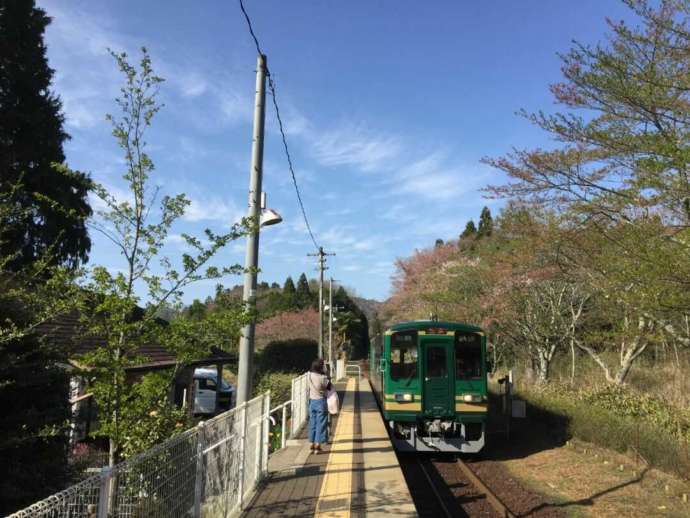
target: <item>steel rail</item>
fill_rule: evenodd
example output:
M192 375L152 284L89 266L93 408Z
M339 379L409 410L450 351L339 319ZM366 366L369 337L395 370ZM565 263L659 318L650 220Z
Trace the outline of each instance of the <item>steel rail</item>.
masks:
M424 468L423 459L417 456L416 459L421 470L421 471L429 484L434 494L439 505L447 518L453 518L454 515L449 511L435 485L426 469Z
M501 501L461 459L457 458L456 460L456 464L465 477L469 479L474 486L482 493L484 494L487 500L501 518L516 518L515 515Z

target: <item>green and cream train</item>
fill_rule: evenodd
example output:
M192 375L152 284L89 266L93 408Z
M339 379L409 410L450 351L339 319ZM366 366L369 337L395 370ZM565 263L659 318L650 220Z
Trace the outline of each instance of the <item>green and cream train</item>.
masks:
M484 446L488 409L486 339L481 329L467 324L435 321L405 321L391 326L382 337L375 337L370 352L370 377L372 386L380 405L394 445L398 451L431 451L465 453L478 453Z

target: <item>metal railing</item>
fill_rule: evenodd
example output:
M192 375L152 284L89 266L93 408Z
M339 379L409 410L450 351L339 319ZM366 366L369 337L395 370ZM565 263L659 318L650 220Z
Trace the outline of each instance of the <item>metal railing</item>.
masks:
M213 418L113 467L103 467L100 473L11 515L10 518L38 517L43 518L132 518L182 516L228 516L241 509L252 491L267 472L270 394L267 393Z
M292 380L291 400L292 404L291 437L294 437L298 435L300 430L308 418L308 375L306 373Z
M281 448L286 445L287 409L291 407L290 437L295 437L308 419L308 380L305 374L292 380L292 399L270 410L270 394L266 393L215 417L113 467L104 467L98 474L13 514L9 518L132 518L182 516L228 516L240 510L250 494L268 470L270 416L281 409Z
M280 448L284 448L286 444L287 435L286 431L287 421L287 411L288 407L292 407L292 400L289 400L269 411L269 416L271 416L278 411L282 409L280 433L281 437L281 443ZM273 423L273 418L269 417L271 420Z
M358 378L358 380L361 380L361 369L360 365L349 362L348 363L345 367L345 375L347 376L350 371L356 369Z

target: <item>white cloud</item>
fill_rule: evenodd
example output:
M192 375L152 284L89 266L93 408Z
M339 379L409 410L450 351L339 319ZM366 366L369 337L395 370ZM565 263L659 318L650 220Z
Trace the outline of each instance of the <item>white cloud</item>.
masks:
M378 170L390 170L391 162L396 159L401 151L400 139L393 136L377 136L366 130L361 126L345 125L338 129L324 132L313 141L312 151L315 159L323 165L331 167L336 166L352 166L364 172L370 172Z
M165 75L172 78L172 80L178 87L182 95L186 97L197 97L205 93L208 89L208 80L200 72L192 70L188 72L184 71L177 71L177 73Z
M224 222L230 225L238 222L245 216L244 212L231 201L225 201L219 198L213 197L190 197L191 204L188 206L182 219L189 222L212 221L219 221Z

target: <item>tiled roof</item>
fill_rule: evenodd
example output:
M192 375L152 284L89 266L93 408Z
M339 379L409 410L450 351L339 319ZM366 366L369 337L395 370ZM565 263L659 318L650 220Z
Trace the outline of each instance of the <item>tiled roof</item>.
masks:
M74 359L83 354L93 351L102 344L101 337L86 333L80 320L78 312L74 311L37 326L35 332L49 343L67 351L70 359ZM175 355L161 345L147 344L139 347L138 354L145 359L143 365L137 366L141 368L146 366L159 367L166 365L173 365L177 362Z

